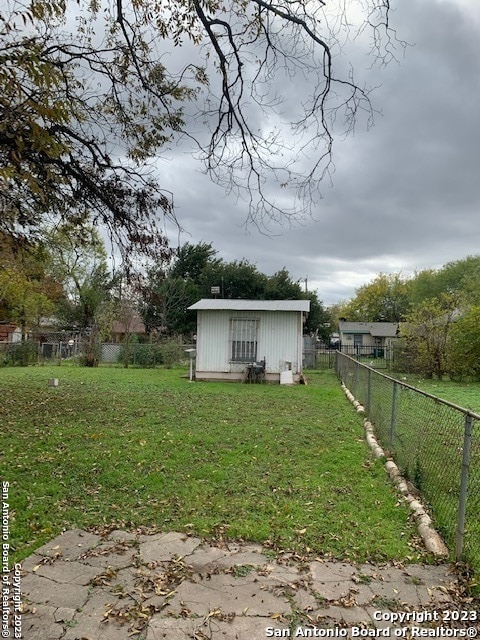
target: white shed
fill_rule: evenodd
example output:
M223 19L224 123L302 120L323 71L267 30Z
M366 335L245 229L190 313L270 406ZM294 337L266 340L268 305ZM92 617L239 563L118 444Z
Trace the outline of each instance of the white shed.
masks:
M310 307L310 300L247 300L203 299L188 308L197 311L197 333L196 378L203 380L244 380L248 366L256 362L265 361L265 380L270 381L280 381L280 374L285 371L291 371L295 382L299 381L302 370L303 348L303 326Z

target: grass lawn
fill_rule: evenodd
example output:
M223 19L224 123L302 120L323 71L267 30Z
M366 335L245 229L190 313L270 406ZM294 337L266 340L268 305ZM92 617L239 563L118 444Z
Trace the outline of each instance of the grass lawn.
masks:
M203 537L222 536L266 543L276 550L285 549L358 561L419 560L418 535L405 506L399 503L381 462L373 460L364 442L362 420L346 400L332 371L310 373L308 386L248 385L225 383L188 383L181 370L61 367L0 368L2 478L10 483L11 546L17 549L13 559L20 560L65 528L82 527L149 528L192 532ZM59 377L59 388L48 388L47 380Z
M428 380L414 376L407 376L407 382L412 385L426 392L451 402L480 414L480 383L470 382L454 382L447 380L437 381L439 380Z
M411 386L435 396L431 398L407 388L398 387L394 397L392 382L380 376L368 374L361 366L356 373L352 366L348 376L347 385L354 389L356 380L359 399L367 404L369 378L371 387L370 404L370 416L379 439L385 450L390 450L403 475L417 487L434 520L434 524L441 534L452 552L456 545L464 447L465 416L461 411L440 402L436 398L443 399L480 414L480 384L432 380L427 380L415 375L398 374L397 378ZM469 450L469 459L466 508L466 519L463 527L463 559L480 575L480 420L474 419L471 426L472 435ZM395 406L395 418L392 423L392 414Z

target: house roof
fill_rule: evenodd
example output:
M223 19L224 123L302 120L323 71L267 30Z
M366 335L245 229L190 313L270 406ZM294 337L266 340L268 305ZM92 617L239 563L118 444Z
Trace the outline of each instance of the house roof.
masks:
M365 322L353 322L339 321L339 329L341 333L362 334L369 334L375 337L396 337L398 330L398 323L378 322L369 323Z
M125 323L118 320L114 320L112 324L112 334L131 333L136 333L141 334L146 333L146 329L144 324L142 320L139 316L133 316L129 322Z
M247 311L297 311L308 312L310 309L310 300L257 300L225 299L202 299L187 308L190 310L224 310Z
M21 331L18 325L10 323L5 322L1 322L0 325L0 341L8 340L8 336L16 332L20 332Z

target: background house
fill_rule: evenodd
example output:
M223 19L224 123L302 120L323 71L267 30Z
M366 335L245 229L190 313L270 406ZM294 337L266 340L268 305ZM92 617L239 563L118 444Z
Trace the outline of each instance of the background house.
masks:
M397 339L399 328L397 323L379 322L349 322L340 320L339 323L339 334L341 350L346 353L359 353L363 355L371 355L383 357L383 350L391 345Z
M22 338L22 333L21 328L16 325L11 323L0 323L0 342L8 342L12 343L16 342L20 342Z
M138 314L132 314L128 317L124 317L120 320L114 320L112 323L111 334L113 343L120 343L124 342L126 338L134 336L143 337L146 335L146 328L144 322Z
M247 366L265 359L265 377L267 381L279 381L281 373L288 370L292 372L293 381L298 382L302 371L303 347L303 325L310 306L310 300L245 300L203 299L188 308L197 312L197 335L196 378L204 380L244 380Z

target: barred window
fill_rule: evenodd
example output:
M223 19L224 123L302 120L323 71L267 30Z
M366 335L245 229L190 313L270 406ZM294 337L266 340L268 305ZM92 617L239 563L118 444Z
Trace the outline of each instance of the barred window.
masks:
M250 363L256 361L257 345L257 327L258 321L255 319L248 319L236 318L231 320L231 360L235 362L241 362Z

